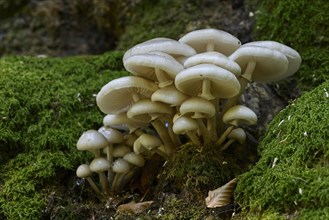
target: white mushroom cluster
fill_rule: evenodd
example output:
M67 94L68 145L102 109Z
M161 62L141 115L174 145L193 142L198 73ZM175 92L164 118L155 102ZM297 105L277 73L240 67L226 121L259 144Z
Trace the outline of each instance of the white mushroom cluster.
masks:
M80 138L77 144L78 150L89 150L95 154L95 158L89 165L85 164L78 168L77 173L79 177L86 178L97 193L119 192L133 175L137 168L144 166L146 160L154 154L158 154L166 159L173 155L179 146L189 141L201 147L205 144L212 144L220 149L224 150L234 143L243 143L246 139L246 135L240 125L254 125L257 121L257 116L251 109L238 103L247 85L251 81L269 82L283 79L295 73L299 68L301 61L300 55L293 49L280 43L272 41L259 41L242 44L236 37L224 31L213 29L202 29L188 33L177 41L169 38L157 38L138 44L126 51L123 58L124 67L131 75L112 80L102 87L96 98L99 109L104 113L103 126L98 131L94 130L86 131ZM99 174L99 184L102 190L89 178L93 172Z

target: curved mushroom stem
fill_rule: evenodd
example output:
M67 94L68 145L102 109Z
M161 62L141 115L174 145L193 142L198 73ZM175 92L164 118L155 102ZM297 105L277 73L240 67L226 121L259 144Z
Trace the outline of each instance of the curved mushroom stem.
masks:
M151 121L151 123L152 125L157 132L161 139L164 146L166 152L165 153L169 156L173 154L175 152L175 148L171 137L167 129L160 119L155 119L157 120Z
M225 130L217 141L216 144L217 146L221 146L224 142L227 137L235 127L235 125L234 127L233 125L229 127Z
M176 148L182 145L181 140L180 140L178 135L173 132L173 124L172 120L173 122L172 118L170 119L169 119L167 123L168 123L168 131L170 136L173 141L173 142L176 147Z
M199 126L199 129L201 133L201 135L203 138L203 142L206 144L210 142L211 138L211 136L207 128L201 118L197 118L196 120Z
M193 143L198 146L202 144L200 142L194 131L186 131L186 134Z
M161 88L168 86L172 84L173 84L173 80L168 77L166 73L162 70L158 68L155 68L155 71L156 77L159 83L158 86Z
M218 150L222 151L226 150L228 147L236 141L236 139L231 139L229 140L225 143L226 144L219 148L221 149Z
M84 178L86 179L94 191L99 195L103 194L101 192L95 183L91 178L92 177L88 177Z
M207 100L211 100L215 98L211 93L210 88L211 90L211 81L208 79L203 79L202 84L202 89L201 94L198 95L198 96L203 98Z
M111 192L113 193L117 192L118 184L120 178L121 180L121 176L124 174L122 173L116 173L111 186Z

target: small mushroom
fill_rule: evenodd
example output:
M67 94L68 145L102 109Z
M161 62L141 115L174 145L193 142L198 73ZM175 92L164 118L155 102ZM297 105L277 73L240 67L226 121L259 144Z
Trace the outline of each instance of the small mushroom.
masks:
M201 144L196 134L196 132L199 128L198 122L197 122L193 119L191 117L185 116L180 116L176 115L174 118L173 129L174 133L179 134L186 134L193 143L198 146L201 145Z
M94 191L99 195L101 195L101 191L100 191L95 183L91 178L92 172L87 164L83 164L79 166L76 171L76 175L80 178L85 178L91 186Z
M99 132L95 130L90 130L83 132L83 133L77 142L77 149L83 151L89 151L93 152L96 158L99 157L100 157L100 149L107 148L105 147L109 146L109 143L105 137Z
M237 129L233 129L228 136L228 140L229 139L220 149L220 151L224 151L226 149L233 143L237 141L241 144L243 144L246 140L246 135L245 131L241 128L235 128Z
M245 106L241 105L236 105L229 109L223 116L223 122L227 124L232 125L226 129L218 140L216 144L218 144L218 146L222 145L226 138L231 132L232 130L240 125L252 125L256 123L257 121L257 115L249 108Z
M131 167L128 162L121 158L119 158L115 160L112 165L112 169L115 174L115 176L111 186L111 192L118 192L122 187L122 180L125 174L129 172L131 168Z
M144 134L140 136L139 136L134 143L133 149L136 154L141 154L147 156L148 156L153 153L156 153L166 159L168 159L168 155L159 148L162 146L162 143L160 139L156 137L149 134Z
M93 159L90 165L90 170L99 174L99 180L102 187L102 189L105 193L106 195L109 191L109 188L108 181L106 177L105 172L107 172L111 167L111 163L110 165L109 161L102 157L98 157Z

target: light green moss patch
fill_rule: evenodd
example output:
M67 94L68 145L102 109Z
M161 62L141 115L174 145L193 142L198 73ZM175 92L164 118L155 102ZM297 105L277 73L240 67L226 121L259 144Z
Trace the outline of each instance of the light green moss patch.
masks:
M254 214L261 216L264 211L273 210L283 215L311 216L310 212L315 214L311 219L321 219L322 216L328 216L329 192L329 131L328 127L329 123L329 80L315 89L311 92L307 93L292 103L285 109L280 112L270 124L267 132L261 142L259 148L261 158L257 164L248 172L240 176L236 192L237 199L245 211Z
M48 58L18 57L4 57L0 59L0 142L0 217L8 219L40 219L45 209L47 186L56 184L61 175L69 170L75 170L79 163L85 162L90 155L78 152L75 146L76 142L83 131L90 129L96 129L100 126L103 115L98 109L95 102L95 96L102 86L112 79L127 74L123 69L121 62L122 52L113 52L96 57Z
M300 69L294 78L298 80L302 89L311 89L329 79L329 56L328 52L329 48L329 18L328 14L329 8L329 3L325 0L316 0L311 2L306 0L295 1L293 0L280 0L276 1L264 0L259 2L259 6L256 10L256 16L257 22L254 31L256 40L274 40L285 44L297 50L300 54L303 61Z

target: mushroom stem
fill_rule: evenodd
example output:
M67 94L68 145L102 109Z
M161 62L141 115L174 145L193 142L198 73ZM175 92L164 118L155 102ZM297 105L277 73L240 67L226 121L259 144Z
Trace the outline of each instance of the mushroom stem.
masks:
M194 131L186 131L186 134L193 143L198 146L202 144L200 142Z
M139 93L138 95L135 91L133 94L132 92L132 98L134 102L134 103L140 100L140 98Z
M111 165L113 162L113 146L111 143L110 145L106 147L106 151L107 159L110 163ZM110 169L109 169L107 174L107 178L109 183L112 182L114 175L113 171Z
M226 144L219 148L221 149L218 150L222 151L226 150L230 145L236 141L236 139L231 139L229 140L225 143Z
M178 135L173 132L173 128L172 117L171 120L168 120L168 131L171 138L172 139L175 146L178 147L182 145L181 140L180 140Z
M208 119L207 120L207 128L210 135L211 142L217 140L218 136L217 138L217 119L218 115L217 112L219 112L219 98L217 98L213 100L212 101L216 109L216 114L212 117Z
M99 195L103 194L101 192L95 183L90 177L86 177L85 179L86 179L94 191Z
M97 173L99 174L99 178L102 189L106 195L107 193L108 195L109 189L109 187L108 182L106 176L104 172L99 172L101 173Z
M201 97L207 100L211 100L215 98L211 93L210 88L211 90L211 81L208 79L203 79L202 84L202 90L200 95L199 93L199 97Z
M158 68L155 68L155 71L156 77L159 83L158 86L161 88L171 85L173 82L173 80L172 79L168 79L168 77L166 77L166 73L162 70Z
M171 137L167 129L160 119L155 119L157 120L151 121L151 123L152 125L157 132L164 145L164 147L166 152L165 152L168 156L172 155L175 151L175 148Z
M217 141L216 144L217 146L221 146L224 142L227 137L231 132L234 128L236 126L231 126L229 127L225 130Z
M252 75L254 71L256 66L256 62L252 60L250 61L249 61L246 68L244 72L244 73L240 76L246 79L250 82L252 77ZM242 91L244 89L243 87Z
M203 142L206 144L210 142L210 134L207 128L201 118L200 118L196 119L196 120L199 126L199 130L201 134L201 135L203 138Z

